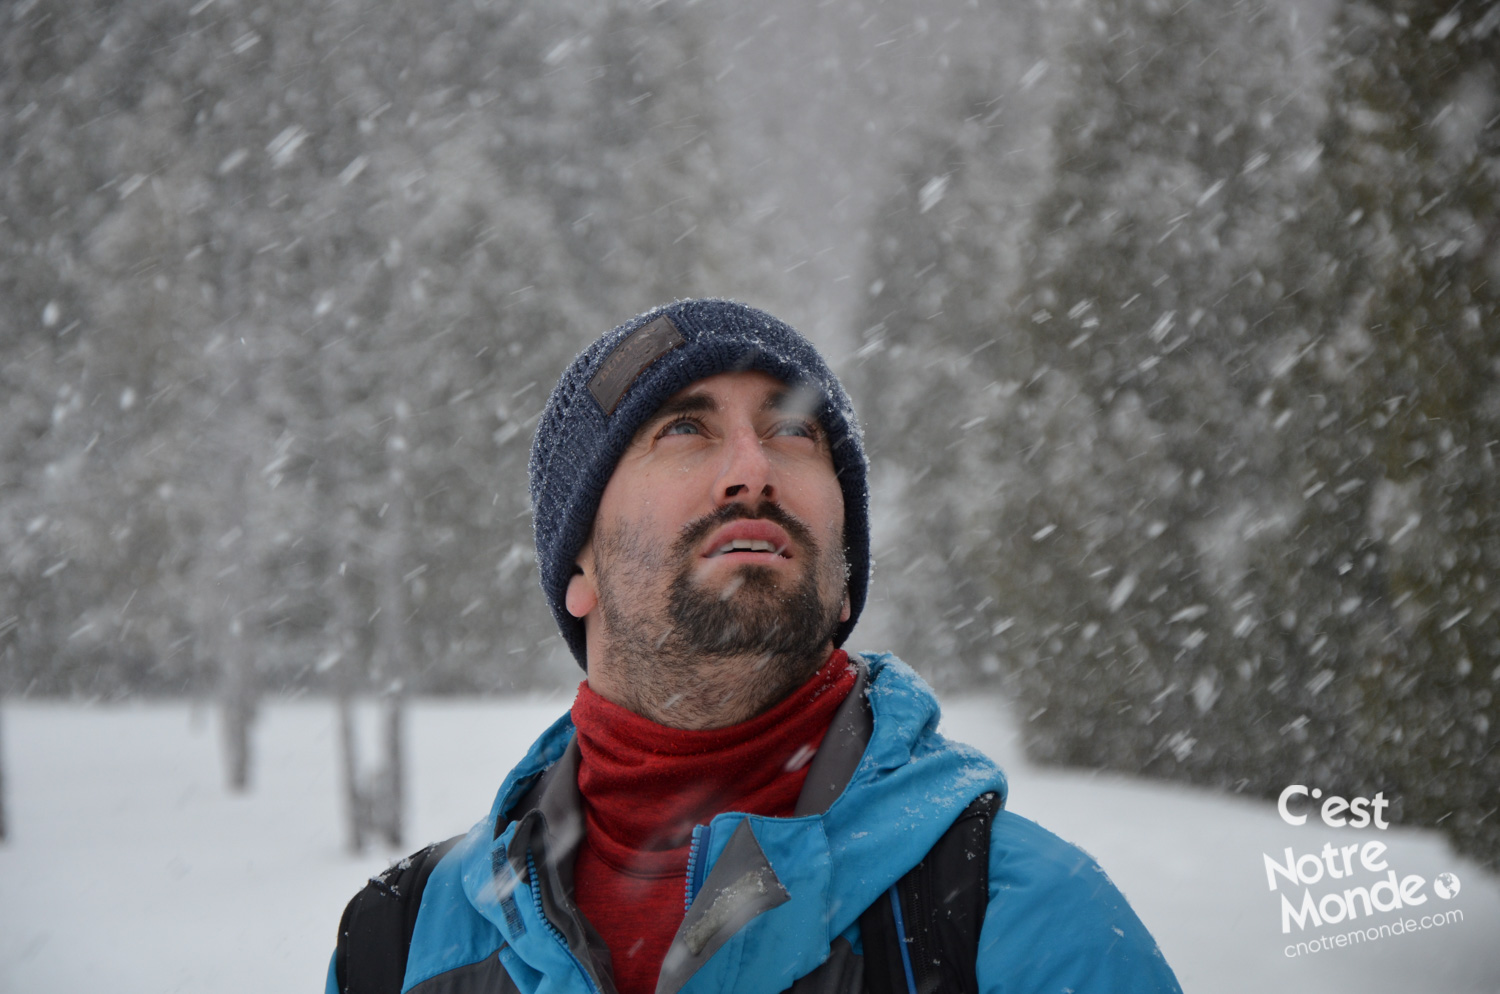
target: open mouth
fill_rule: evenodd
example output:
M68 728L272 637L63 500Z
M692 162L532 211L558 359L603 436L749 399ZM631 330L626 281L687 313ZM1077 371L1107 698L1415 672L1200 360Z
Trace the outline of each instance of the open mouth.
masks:
M791 540L785 530L772 522L762 519L740 519L728 523L716 530L700 548L702 558L719 558L728 557L750 561L761 561L792 558L790 550Z

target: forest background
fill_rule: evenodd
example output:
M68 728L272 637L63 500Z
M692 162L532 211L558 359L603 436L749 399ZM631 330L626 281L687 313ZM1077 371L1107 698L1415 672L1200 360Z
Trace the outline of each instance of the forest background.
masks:
M875 584L853 646L896 650L942 689L1000 687L1017 703L1031 757L1273 796L1289 782L1393 799L1393 820L1438 828L1484 865L1500 863L1500 639L1496 443L1500 436L1500 2L1391 0L1072 0L1068 2L484 2L300 4L285 0L22 0L0 12L0 694L113 700L139 694L217 698L223 709L230 784L252 783L256 702L271 694L328 693L341 702L351 844L401 833L403 703L412 694L506 694L577 681L535 585L525 481L529 435L555 376L577 350L628 315L679 296L737 296L787 318L824 348L867 420L875 513ZM380 760L358 757L351 702L375 696L385 710Z

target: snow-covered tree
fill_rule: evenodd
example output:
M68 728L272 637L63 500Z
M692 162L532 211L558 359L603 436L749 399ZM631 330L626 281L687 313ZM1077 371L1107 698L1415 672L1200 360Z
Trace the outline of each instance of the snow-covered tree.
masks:
M1289 456L1304 492L1286 600L1301 609L1293 630L1327 642L1319 662L1350 686L1351 734L1342 747L1368 756L1374 780L1400 799L1403 821L1443 826L1460 848L1495 866L1500 854L1494 785L1500 781L1500 743L1494 697L1500 674L1500 619L1493 580L1500 574L1500 476L1492 450L1500 420L1500 340L1495 335L1500 272L1500 4L1354 3L1342 7L1335 25L1330 110L1323 127L1320 186L1286 239L1288 261L1303 244L1303 280L1292 302L1287 348L1297 355L1271 403L1288 411L1287 435L1300 441Z
M1273 782L1291 769L1313 777L1325 759L1318 742L1287 735L1260 698L1296 680L1298 662L1279 650L1247 559L1251 547L1285 533L1297 497L1279 471L1273 415L1261 405L1269 329L1285 290L1266 277L1281 226L1294 217L1313 154L1317 108L1307 97L1318 76L1294 48L1294 16L1288 8L1230 3L1169 4L1148 0L1104 0L1085 9L1071 50L1072 90L1056 120L1056 178L1033 223L1033 251L1012 320L1034 356L1012 416L999 427L1011 448L1010 490L1001 504L996 598L1015 616L1011 639L1016 686L1033 720L1033 750L1041 757L1243 785L1246 768Z
M1025 342L1010 333L1004 322L1020 261L1029 201L1039 194L1045 147L1035 124L1047 95L1030 91L1033 81L1005 78L999 67L954 66L950 99L911 137L911 152L877 214L869 241L863 304L856 316L857 347L849 362L849 386L866 417L867 446L872 460L874 572L872 609L863 625L866 632L922 666L940 684L959 685L999 670L991 630L1000 615L989 582L995 547L993 509L1001 491L994 426L1009 404L1028 361Z
M1495 32L1493 9L1348 4L1337 14L1325 72L1290 45L1296 35L1280 7L1105 3L1079 47L1080 85L1060 124L1057 188L1038 213L1037 250L1015 320L1029 331L1039 366L1010 427L1035 447L1003 506L1001 602L1016 607L1017 686L1033 718L1033 750L1063 761L1130 768L1271 794L1297 780L1402 797L1404 820L1443 825L1466 849L1493 860L1493 688L1493 461L1483 441L1492 430L1493 318Z
M533 581L525 474L529 433L555 375L579 348L635 307L712 288L723 252L705 247L735 208L719 191L696 11L682 4L339 4L40 3L6 27L0 144L7 157L0 241L8 299L3 369L14 419L0 429L7 459L0 506L8 613L9 684L46 688L223 687L230 729L248 728L256 693L293 683L379 689L394 700L414 687L500 689L556 680L571 668ZM647 283L652 257L682 262ZM397 742L381 765L395 777Z

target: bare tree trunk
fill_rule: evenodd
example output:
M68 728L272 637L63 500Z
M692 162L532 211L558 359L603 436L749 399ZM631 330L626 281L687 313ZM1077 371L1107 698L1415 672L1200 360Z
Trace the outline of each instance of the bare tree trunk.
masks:
M219 692L228 789L239 794L249 787L252 762L251 729L255 709L253 674L254 650L248 642L247 620L256 589L249 560L255 552L250 530L250 475L257 441L254 380L257 367L252 346L238 329L250 310L248 247L239 239L232 239L220 261L219 288L227 334L221 361L213 366L220 400L208 413L208 427L216 427L215 440L224 454L223 466L228 475L216 480L221 501L220 535L207 558L213 569L212 582L223 591L209 620L217 635L211 641L217 651L220 670ZM248 180L239 176L230 180L243 196Z
M249 641L245 617L251 597L251 579L238 560L241 554L249 556L251 543L246 539L244 526L248 520L247 492L250 457L246 450L231 459L225 504L227 531L218 539L216 560L220 567L215 578L223 585L225 596L221 606L217 642L220 677L219 690L227 788L239 794L249 788L253 758L251 732L255 715L254 650ZM248 446L249 439L241 439L240 446Z
M251 595L251 579L239 559L252 551L245 533L248 509L249 438L236 439L241 451L230 460L224 505L226 532L218 538L216 562L219 566L216 576L224 591L218 627L218 659L220 667L220 700L226 779L229 790L238 794L249 789L252 764L251 728L255 713L254 651L247 637L245 617ZM247 390L243 378L248 372L241 363L241 381L231 389L239 401Z
M398 846L402 843L404 812L404 781L403 772L405 695L398 686L385 696L383 713L385 757L377 782L374 828L389 845Z
M5 757L3 745L4 738L3 721L3 698L0 698L0 843L4 842L7 838L6 787L5 774Z
M380 704L377 728L377 766L367 774L361 771L356 703L358 692L366 683L364 669L357 665L362 611L352 586L354 578L343 575L355 552L360 524L352 508L339 517L341 565L337 591L336 650L340 669L336 680L338 716L339 760L345 806L345 841L349 852L358 854L373 836L398 847L403 837L405 786L404 756L406 687L410 650L405 565L408 555L411 508L407 477L408 444L404 432L411 412L403 400L395 404L395 426L387 443L388 472L385 504L381 512L381 535L376 554L375 578L378 606L375 616L375 644L369 682L373 684ZM338 500L338 480L324 480L325 493L333 500ZM332 386L325 382L331 398L330 409L337 403Z
M338 712L341 771L345 804L345 820L346 850L351 854L357 854L363 851L365 843L365 831L369 818L365 796L360 784L358 770L357 744L355 732L352 694L341 688L338 699Z
M371 815L368 793L360 775L355 708L355 697L365 675L364 667L358 666L360 613L357 598L352 587L353 577L348 575L348 566L355 548L354 535L358 526L357 513L349 509L335 519L340 530L339 549L342 558L336 583L335 650L338 654L336 679L339 732L340 766L345 806L345 838L347 852L359 854L365 848Z
M391 845L401 845L404 795L404 728L405 688L410 652L404 570L407 559L411 511L407 472L408 444L404 433L410 412L403 399L395 403L396 426L387 444L389 472L388 502L384 519L384 539L379 572L380 611L375 682L383 704L383 763L376 776L371 795L374 829Z
M320 518L333 528L332 544L339 560L336 575L331 576L333 611L330 634L334 689L336 696L338 765L344 805L344 839L346 851L355 856L365 849L370 823L369 795L361 775L355 703L369 673L362 662L360 631L365 623L356 586L356 568L362 524L348 481L342 471L346 461L339 449L342 434L340 417L345 401L341 387L345 364L339 349L326 349L319 352L319 380L322 397L323 422L316 466Z
M221 654L222 673L221 694L222 727L227 785L232 792L241 793L248 789L252 764L251 728L254 720L255 704L251 673L251 653L245 641L241 619L235 618L229 623L229 632Z

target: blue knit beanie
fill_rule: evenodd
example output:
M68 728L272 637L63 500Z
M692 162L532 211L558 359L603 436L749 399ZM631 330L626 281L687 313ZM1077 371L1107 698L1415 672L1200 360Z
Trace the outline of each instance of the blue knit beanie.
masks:
M858 619L865 600L870 570L867 465L860 429L848 396L815 348L795 330L770 315L740 303L711 299L681 301L641 314L607 333L578 355L560 377L539 420L529 459L530 491L540 583L560 629L578 663L587 668L583 623L568 613L564 600L579 550L588 539L601 497L618 461L639 428L671 396L696 381L729 371L760 371L791 385L814 387L822 397L817 417L828 436L844 502L844 533L851 615L835 632L835 645L842 645Z

